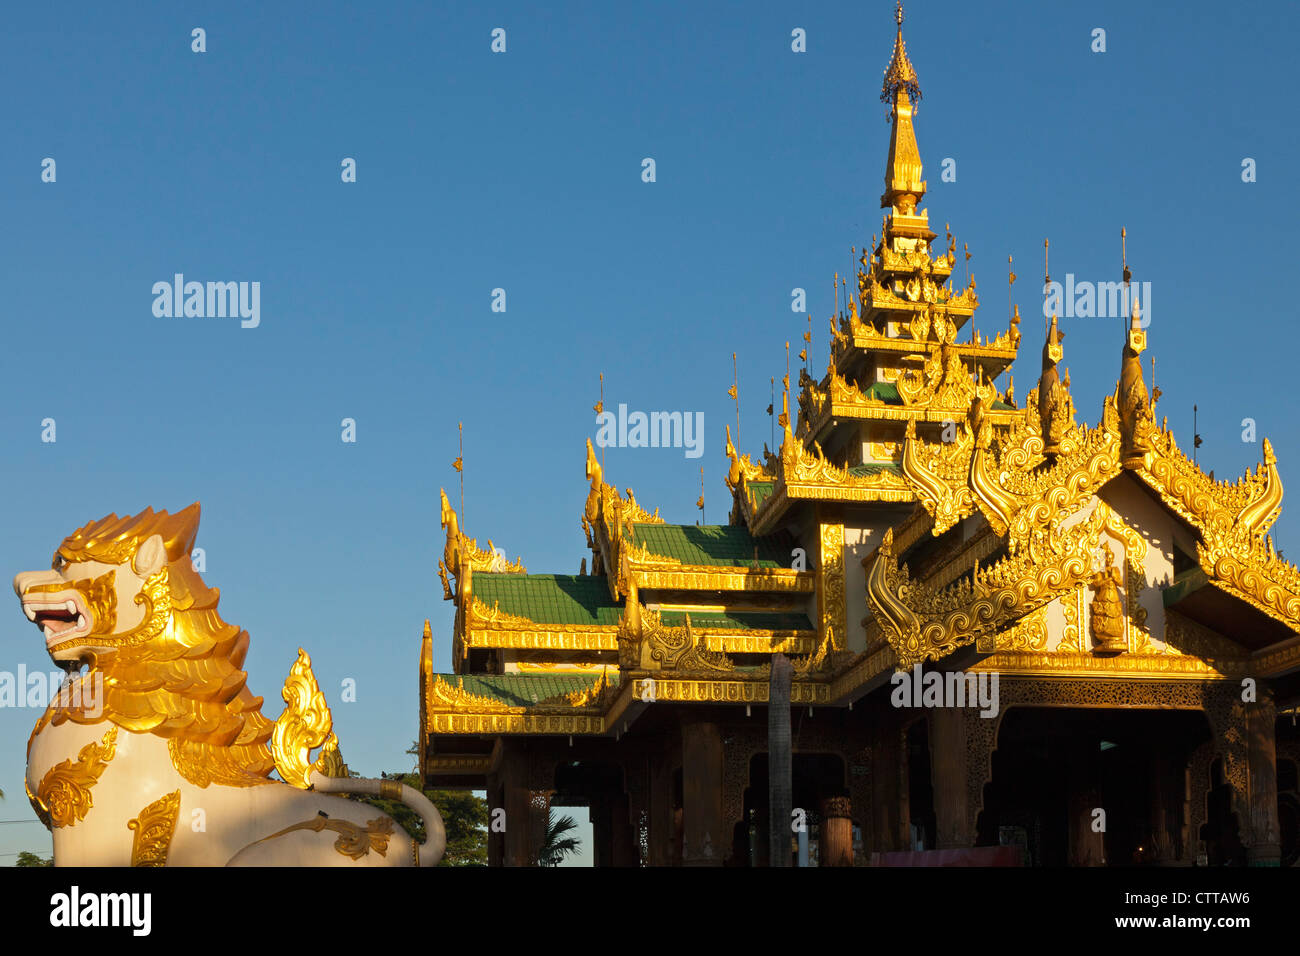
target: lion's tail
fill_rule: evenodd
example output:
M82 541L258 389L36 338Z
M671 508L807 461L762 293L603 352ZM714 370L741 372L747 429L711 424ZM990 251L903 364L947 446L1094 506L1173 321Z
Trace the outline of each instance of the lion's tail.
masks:
M341 777L326 776L318 771L312 771L310 779L313 787L321 792L366 794L399 801L414 810L421 818L425 826L427 836L424 845L415 844L415 849L418 865L425 867L435 866L442 859L446 846L446 830L441 816L435 805L421 792L397 781L371 778Z

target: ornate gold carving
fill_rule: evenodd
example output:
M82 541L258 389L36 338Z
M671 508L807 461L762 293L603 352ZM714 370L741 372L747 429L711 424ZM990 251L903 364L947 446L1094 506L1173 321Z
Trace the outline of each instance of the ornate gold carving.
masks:
M1139 356L1146 346L1146 331L1141 327L1138 304L1135 300L1122 358L1121 376L1116 391L1116 403L1118 411L1122 444L1122 461L1126 468L1142 468L1146 458L1153 450L1152 438L1156 428Z
M978 647L980 651L998 652L1025 651L1041 652L1045 649L1048 638L1046 615L1046 607L1044 606L1026 616L1007 629L991 636L992 647Z
M874 558L863 559L867 570L867 599L899 659L899 666L905 668L918 661L940 657L1078 587L1091 576L1091 553L1112 511L1099 501L1089 517L1066 527L1061 524L1066 515L1056 515L1046 527L1030 537L1027 546L986 568L977 568L970 579L964 579L940 591L910 578L905 564L900 570L892 554L892 528L885 536Z
M433 682L428 685L427 692L430 708L450 708L520 714L524 713L524 707L508 705L494 698L470 693L464 689L462 677L456 685L444 681L441 675L435 675Z
M700 637L692 628L689 612L685 616L684 627L672 627L663 625L658 611L641 608L640 665L643 669L652 671L665 670L697 670L730 671L735 667L725 654L708 651Z
M974 442L965 426L955 442L937 446L917 440L914 421L909 421L906 426L902 466L904 477L914 486L917 496L933 518L932 532L936 537L974 511L974 498L969 486L944 479L935 469L949 470L953 465L969 456Z
M132 867L161 867L166 865L167 856L174 833L180 810L181 796L180 791L176 790L159 798L142 809L137 817L127 822L127 828L134 832L131 862Z
M471 624L464 632L463 639L466 647L475 647L528 650L547 650L573 652L617 651L617 625L597 626L564 626L565 630L546 630L536 625L531 629L521 630L508 630L492 628L477 630Z
M111 726L103 735L101 743L91 742L83 747L75 760L64 760L53 767L41 778L34 800L47 815L55 828L72 826L84 819L93 806L92 790L116 752L117 726Z
M282 690L282 696L287 706L276 722L272 735L271 750L277 770L286 782L303 789L309 789L311 773L318 770L328 776L342 776L337 771L342 764L337 739L332 731L332 717L326 700L312 672L310 658L301 647ZM316 763L310 761L310 751L318 746L324 748Z
M1037 404L1045 453L1054 455L1060 451L1066 435L1074 430L1074 404L1069 392L1069 380L1068 369L1062 381L1057 368L1063 356L1063 350L1060 343L1064 336L1058 329L1056 314L1052 314L1042 355L1042 371L1036 393Z
M845 589L844 546L844 525L839 523L822 523L820 531L820 637L830 651L844 651L846 646L847 623Z
M1084 651L1080 625L1083 617L1083 593L1081 588L1069 594L1061 596L1059 600L1065 623L1061 640L1058 643L1056 650L1063 653Z
M779 636L787 632L773 632L721 633L710 630L704 634L703 642L707 650L731 654L762 654L811 655L817 650L817 638L811 633L799 635Z
M1264 462L1262 468L1264 485L1238 513L1236 519L1236 524L1245 534L1259 534L1267 530L1280 512L1283 495L1282 483L1276 467L1277 460L1268 437L1263 439Z

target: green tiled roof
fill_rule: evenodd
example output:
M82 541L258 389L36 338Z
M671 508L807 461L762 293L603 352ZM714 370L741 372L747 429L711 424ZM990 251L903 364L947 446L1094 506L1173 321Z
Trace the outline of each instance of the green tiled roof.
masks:
M586 674L493 674L471 675L439 674L433 676L454 687L462 686L465 691L475 695L489 697L511 706L530 706L560 695L588 689L595 683L596 673ZM608 678L612 687L618 687L619 677L618 672L608 672Z
M753 500L754 508L759 508L766 499L770 497L774 489L775 483L770 481L759 481L755 482L747 482L746 487L748 488Z
M848 470L850 475L861 477L878 474L886 472L901 475L902 471L900 466L892 463L868 463L852 466Z
M1208 579L1202 568L1196 567L1185 571L1175 576L1169 585L1164 588L1162 595L1163 606L1169 608L1208 583Z
M792 630L812 631L813 627L806 615L798 613L768 612L734 612L724 613L691 611L690 615L692 628L738 630L748 629L781 631ZM661 621L665 626L679 627L685 625L686 611L666 611L661 613Z
M475 597L489 607L496 605L504 612L525 617L538 623L561 625L616 625L622 613L622 604L614 601L610 594L608 583L603 576L521 574L478 572L474 574L472 588Z
M754 537L743 526L727 525L681 525L646 523L632 524L632 541L654 554L678 560L687 565L738 567L753 567L756 552L759 566L763 568L787 568L791 566L791 551L793 546L785 535Z
M882 382L876 382L863 392L868 399L882 401L889 404L903 404L896 385L892 383Z
M1014 405L1005 402L1000 399L995 399L992 404L992 408L998 410L1016 410Z

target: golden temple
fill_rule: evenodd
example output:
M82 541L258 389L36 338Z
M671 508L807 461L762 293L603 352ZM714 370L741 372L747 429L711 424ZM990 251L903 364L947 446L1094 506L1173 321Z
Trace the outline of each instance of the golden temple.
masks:
M789 375L783 385L779 448L756 461L725 437L732 510L728 525L672 525L608 483L589 440L586 454L588 574L534 574L463 533L444 493L443 595L456 603L451 674L434 673L427 621L420 663L421 773L427 786L482 789L507 822L488 836L492 865L532 865L550 805L590 807L596 865L786 865L793 856L825 865L913 864L938 851L985 863L1275 865L1300 859L1300 738L1285 715L1300 697L1300 571L1275 552L1268 530L1281 509L1282 483L1267 439L1263 464L1234 483L1213 480L1188 458L1156 418L1141 363L1147 335L1137 303L1117 352L1119 377L1094 426L1077 420L1056 316L1045 327L1041 376L1020 406L1004 376L1021 346L1019 310L992 340L963 330L979 306L974 279L954 289L955 239L939 250L922 200L927 190L913 122L921 87L903 41L902 10L881 94L891 117L881 234L861 256L856 291L833 321L829 363L820 382L801 370L792 423Z

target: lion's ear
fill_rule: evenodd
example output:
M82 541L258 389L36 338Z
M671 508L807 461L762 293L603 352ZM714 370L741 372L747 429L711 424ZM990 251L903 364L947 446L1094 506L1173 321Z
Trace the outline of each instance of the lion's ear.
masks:
M139 546L133 559L133 568L136 574L142 578L147 578L162 568L166 561L165 545L160 534L153 534Z

